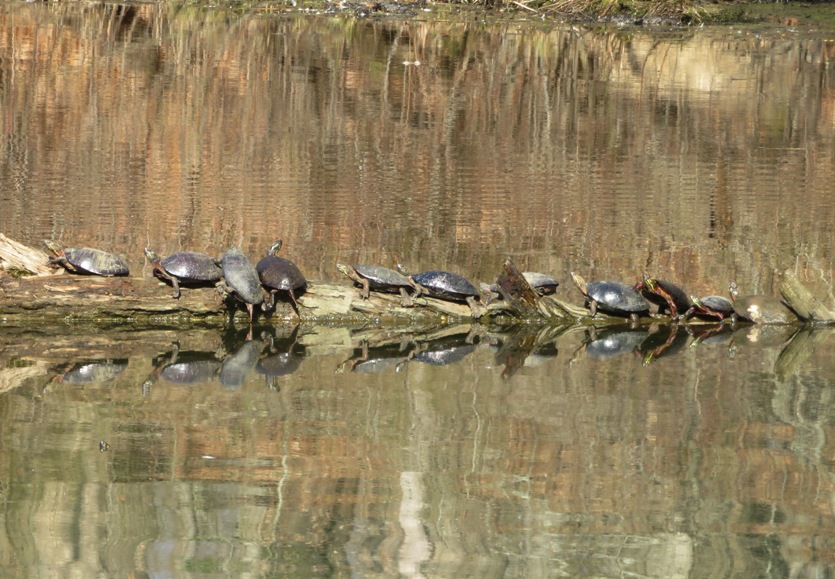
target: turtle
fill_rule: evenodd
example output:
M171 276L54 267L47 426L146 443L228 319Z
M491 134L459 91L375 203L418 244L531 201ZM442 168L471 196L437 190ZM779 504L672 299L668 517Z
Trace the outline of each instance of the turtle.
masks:
M229 389L235 389L243 385L249 375L256 367L265 345L262 341L247 339L238 348L238 349L224 358L218 374L218 379L223 386Z
M361 295L362 299L369 299L370 290L393 293L400 293L402 307L412 307L413 305L409 290L416 291L414 286L408 277L394 270L382 266L370 265L357 265L351 266L337 262L336 268L362 288Z
M595 281L587 283L582 277L572 271L570 274L575 284L585 297L590 311L591 317L595 317L598 309L610 314L626 315L635 321L640 315L649 313L649 302L631 286L620 282L612 281Z
M265 293L261 285L258 273L249 260L236 246L231 246L222 257L221 264L225 285L220 285L219 289L235 296L244 303L250 316L250 323L254 320L254 306L263 304L265 300Z
M128 365L128 358L118 358L120 359L96 360L84 361L73 364L67 369L58 374L53 380L56 382L63 382L79 384L93 382L106 382L114 379L124 371Z
M537 272L522 272L522 275L530 286L538 295L542 296L554 294L559 286L559 282L549 275ZM502 299L498 284L493 284L489 285L481 282L480 287L483 294L486 298L484 302L487 305L497 299Z
M129 269L124 260L114 254L93 248L68 248L56 241L50 240L44 240L45 245L57 256L49 258L50 263L61 265L71 272L82 274L90 274L102 276L129 276Z
M733 304L734 313L732 317L733 322L741 319L758 324L790 324L798 321L798 316L778 299L773 297L761 295L755 295L739 297L739 291L736 283L730 283L729 290Z
M409 279L415 287L416 291L413 297L417 297L423 294L435 298L448 301L468 303L474 318L480 318L484 313L485 307L480 303L481 295L478 289L469 281L461 275L441 270L432 270L412 275L407 268L401 264L397 264L397 270Z
M376 373L388 371L400 372L405 366L411 357L414 346L413 342L405 342L401 344L387 344L382 346L370 347L367 341L363 340L359 347L354 349L354 353L351 357L340 364L336 369L336 373L354 372L359 373Z
M670 282L659 280L650 276L645 273L642 280L635 285L634 289L640 292L646 299L662 308L666 307L670 316L674 319L679 318L679 312L686 312L692 305L690 298L681 288Z
M681 324L663 324L660 328L648 334L645 340L636 348L636 352L642 359L642 365L646 367L662 356L669 356L679 352L685 347L690 335Z
M153 360L154 368L150 375L143 384L143 393L149 392L149 388L161 378L167 382L184 385L210 381L215 378L220 368L221 363L213 352L203 351L181 351L178 343L173 343L171 352L158 356Z
M265 311L273 307L276 294L281 291L287 292L291 299L295 312L299 314L296 292L306 289L307 281L296 265L291 260L276 256L282 245L282 240L277 240L269 247L265 257L258 262L255 268L262 284L269 290L269 300L264 307Z
M734 313L734 305L732 301L722 296L715 295L711 295L701 298L694 296L690 296L692 306L681 316L686 319L694 315L705 317L712 317L717 318L721 321L730 316Z
M541 296L555 294L560 282L549 275L537 272L523 272L522 274L531 287L535 291Z
M587 331L587 339L584 343L586 353L593 358L604 359L627 353L634 352L639 345L645 340L648 334L646 330L629 328L622 325L598 331L592 325Z
M154 273L160 278L169 280L174 288L173 298L177 299L181 296L180 283L189 283L194 282L199 283L218 282L221 278L223 273L218 260L203 253L187 251L173 253L162 260L152 249L145 248L144 253L154 267Z

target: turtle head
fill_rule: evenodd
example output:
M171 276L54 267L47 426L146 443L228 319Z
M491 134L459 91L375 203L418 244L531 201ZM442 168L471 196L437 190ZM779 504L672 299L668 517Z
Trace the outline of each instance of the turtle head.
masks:
M703 307L703 305L701 299L696 296L691 295L690 298L692 304L698 307Z
M144 253L147 259L152 263L156 263L160 261L160 259L158 255L152 250L148 247L144 248Z
M735 282L731 282L728 289L732 301L736 301L739 295L739 290L738 286Z
M54 253L59 256L64 254L65 249L64 245L56 241L52 240L43 240L46 247Z
M336 267L339 271L345 275L350 277L351 275L351 267L345 264L340 263L336 263Z
M584 295L587 295L587 284L585 280L580 275L570 271L570 276L573 282Z
M397 263L396 266L397 271L403 275L409 277L411 274L409 270L403 264Z
M643 288L651 292L655 292L657 290L658 286L657 280L653 278L648 274L644 272L642 280Z
M272 256L277 255L283 245L283 241L280 239L274 242L269 248L267 252L267 256Z

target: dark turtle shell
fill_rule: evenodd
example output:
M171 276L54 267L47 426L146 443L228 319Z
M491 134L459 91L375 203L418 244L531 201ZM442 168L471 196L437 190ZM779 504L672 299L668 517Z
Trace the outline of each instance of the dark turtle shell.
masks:
M734 305L732 301L722 296L715 295L711 295L701 298L691 296L691 301L693 305L689 308L685 316L697 315L703 317L713 317L721 320L734 313Z
M670 314L674 316L687 311L692 306L691 301L687 293L679 287L670 282L656 279L645 275L644 280L635 285L635 289L639 291L648 300L662 308L667 308Z
M541 295L547 295L555 293L559 285L559 282L549 275L537 272L523 272L522 274L528 283L535 291Z
M260 279L264 286L272 289L286 291L294 291L299 290L305 287L307 282L303 275L295 264L288 259L272 255L268 255L261 259L256 266L256 270Z
M432 297L454 301L466 302L468 298L472 297L479 298L480 294L477 288L463 276L449 272L443 271L433 270L413 275L412 280L421 287L423 292Z
M258 273L249 260L237 247L231 246L223 256L221 262L222 270L226 283L241 300L248 304L255 305L263 303L264 295Z
M47 241L46 245L58 256L50 260L62 264L65 260L71 266L70 270L80 273L85 273L104 276L129 276L129 268L123 259L109 252L91 248L67 248L54 241Z
M169 275L177 277L182 281L196 281L215 282L221 279L222 273L221 267L217 265L217 260L208 255L198 252L184 251L174 253L161 260L161 265Z
M599 309L605 312L617 314L645 313L649 311L649 302L632 287L621 282L604 280L587 283L587 297L597 303Z

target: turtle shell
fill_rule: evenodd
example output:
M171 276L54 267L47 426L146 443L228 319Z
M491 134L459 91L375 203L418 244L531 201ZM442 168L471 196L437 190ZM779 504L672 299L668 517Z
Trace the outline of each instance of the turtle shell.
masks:
M208 255L197 252L185 251L171 254L160 262L162 266L168 274L182 280L187 280L213 282L218 281L223 273L221 267L218 266L216 260Z
M523 272L522 274L530 286L541 295L547 295L555 293L559 284L559 282L549 275L537 272Z
M786 306L779 300L773 297L760 295L754 295L738 298L734 303L734 312L739 317L757 324L790 324L798 321L798 317Z
M732 301L722 296L716 295L712 295L701 298L693 298L692 301L694 306L693 313L700 314L712 317L717 317L721 319L734 313L734 305Z
M426 294L432 297L454 301L466 301L468 297L480 297L478 289L464 277L450 272L434 270L417 274L412 276L412 280L421 287Z
M692 305L691 301L687 293L679 287L671 282L659 280L653 278L653 282L664 292L668 294L672 300L678 312L684 313ZM640 282L635 289L639 290L645 298L663 308L670 308L666 298L662 296L660 292L650 289L645 282Z
M260 260L256 266L256 270L261 282L269 288L278 290L289 291L293 291L301 289L305 287L307 283L303 275L295 264L288 259L272 255L268 255Z
M370 265L357 265L352 267L359 276L368 280L370 289L378 291L390 291L397 292L402 287L409 288L413 286L407 277L396 271L382 266Z
M261 304L264 300L264 295L258 273L246 256L233 246L222 256L221 264L224 277L228 286L245 302L251 304Z
M619 314L643 313L649 311L649 302L632 287L624 283L613 281L595 281L587 284L587 292L588 298L597 302L599 309L605 312Z
M68 262L79 271L102 276L125 276L129 274L129 269L126 263L119 257L111 253L96 249L90 248L65 248L65 255Z

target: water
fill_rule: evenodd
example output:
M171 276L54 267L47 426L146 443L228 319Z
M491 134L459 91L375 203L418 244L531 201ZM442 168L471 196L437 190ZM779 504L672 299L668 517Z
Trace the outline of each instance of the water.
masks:
M406 263L414 270L442 267L490 281L508 255L523 269L550 272L563 281L558 296L579 302L566 273L633 281L644 271L678 282L695 294L721 293L732 279L747 293L775 293L781 271L791 268L806 282L831 287L833 200L832 44L826 31L729 29L604 32L519 21L490 23L427 14L414 21L318 18L255 12L244 16L152 5L5 4L0 27L0 233L35 246L45 237L104 248L125 256L135 275L151 275L141 249L222 251L233 242L257 257L278 237L309 279L341 280L335 262ZM831 446L832 331L765 328L622 331L562 329L300 327L110 329L64 324L46 328L4 328L0 333L0 423L3 575L434 576L799 576L829 572L833 523Z

